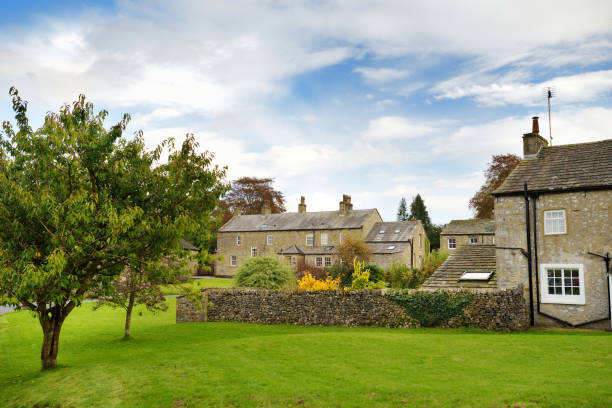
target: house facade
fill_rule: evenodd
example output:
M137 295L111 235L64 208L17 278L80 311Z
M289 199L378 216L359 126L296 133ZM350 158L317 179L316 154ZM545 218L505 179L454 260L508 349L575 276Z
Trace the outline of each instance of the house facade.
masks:
M612 253L612 139L597 142L557 146L550 146L539 134L537 118L533 118L533 131L523 136L524 158L495 192L496 256L497 286L502 289L522 286L531 309L531 317L535 325L562 325L596 327L610 327L610 278L606 269L605 257Z
M419 220L412 220L403 222L382 222L376 223L367 235L365 240L371 251L372 256L370 262L387 269L394 263L404 264L417 269L421 267L424 258L429 249L424 228Z
M302 263L318 267L329 267L338 261L335 254L336 247L346 239L364 240L377 225L384 224L377 209L353 209L350 196L344 195L337 211L329 211L307 212L304 196L298 207L298 212L290 213L270 214L265 204L262 214L235 216L219 229L217 237L217 253L222 259L216 262L215 274L221 276L233 276L238 267L248 258L263 255L277 255L283 257L292 266ZM391 264L396 259L408 260L424 257L424 253L416 252L406 240L406 233L418 233L419 229L411 225L411 228L398 228L403 232L394 238L403 240L389 244L385 240L386 248L394 246L393 250L378 248L383 242L368 243L374 258L383 267Z
M469 219L467 220L451 220L443 229L440 234L440 240L441 248L445 249L451 252L464 245L490 245L494 244L495 238L495 225L492 219Z

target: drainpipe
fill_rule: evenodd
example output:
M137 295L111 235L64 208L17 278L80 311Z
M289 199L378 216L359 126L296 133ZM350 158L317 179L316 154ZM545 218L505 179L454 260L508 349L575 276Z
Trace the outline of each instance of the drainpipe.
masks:
M412 240L407 241L410 243L411 249L411 269L414 269L413 262L414 264L414 257L413 244Z
M530 325L533 326L535 322L533 302L533 292L531 252L531 235L530 228L529 205L529 200L527 190L527 183L525 183L524 186L525 213L526 221L527 256L528 268L528 281L529 293L530 315Z

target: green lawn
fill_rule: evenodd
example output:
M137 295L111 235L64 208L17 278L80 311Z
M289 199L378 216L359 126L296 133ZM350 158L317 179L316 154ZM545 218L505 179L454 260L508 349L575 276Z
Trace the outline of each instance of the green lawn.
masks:
M29 312L15 312L0 317L0 407L250 407L283 406L305 407L438 406L517 407L546 406L557 407L612 406L612 337L610 333L545 331L505 334L468 330L268 326L232 323L174 323L174 298L169 312L154 316L146 313L133 317L133 341L121 341L124 315L119 311L104 309L93 312L89 303L72 313L65 323L60 346L59 367L51 372L39 372L40 328Z
M188 286L202 288L226 288L234 286L234 280L227 278L218 278L212 277L210 278L189 280L189 281L179 286ZM178 288L174 285L169 285L161 287L162 291L165 295L170 295L179 294Z

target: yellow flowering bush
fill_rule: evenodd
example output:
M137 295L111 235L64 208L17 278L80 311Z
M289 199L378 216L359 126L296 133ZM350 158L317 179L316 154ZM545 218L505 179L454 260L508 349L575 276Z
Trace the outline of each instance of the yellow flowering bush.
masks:
M305 272L302 278L298 282L298 290L337 290L342 280L339 277L334 279L328 274L325 280L321 280L317 279L310 274L310 272Z

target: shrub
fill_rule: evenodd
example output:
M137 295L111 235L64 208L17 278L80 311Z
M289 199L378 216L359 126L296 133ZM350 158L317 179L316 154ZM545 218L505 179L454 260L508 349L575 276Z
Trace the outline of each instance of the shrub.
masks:
M341 261L351 270L353 266L353 260L356 259L361 262L368 262L371 254L370 250L365 241L361 240L356 240L346 236L341 244L338 245L336 249L336 254Z
M324 268L317 267L315 266L309 265L302 261L299 261L296 266L295 275L298 280L304 277L306 273L310 273L313 277L320 280L325 279L328 273Z
M351 286L352 278L351 272L349 268L344 264L338 264L333 265L330 267L325 268L326 273L335 278L340 278L341 284L343 286Z
M237 270L235 278L237 286L246 287L252 287L273 289L277 289L295 280L292 269L282 261L275 257L266 256L264 257L256 257L246 260Z
M384 281L385 273L384 269L377 265L373 264L367 264L367 263L364 265L364 269L368 269L370 271L370 275L369 280L372 282Z
M392 288L405 289L411 289L420 287L427 277L424 274L421 270L413 269L404 264L393 263L389 269L387 274L389 283Z
M317 279L307 271L303 276L298 282L298 290L337 290L341 282L340 278L332 278L331 276L327 275L325 279Z
M443 264L446 259L448 258L449 254L448 252L443 250L437 249L427 254L424 259L421 267L426 278L430 276L439 266Z
M352 277L351 290L370 289L380 289L386 287L386 282L383 281L373 282L370 281L370 270L366 268L365 262L359 262L356 258L353 262L353 267L354 271Z
M400 292L389 295L390 299L404 308L408 315L417 320L424 327L430 327L448 322L451 318L460 314L467 305L474 299L472 294L463 292L451 294L447 292L439 291L434 292L422 292L410 293Z

